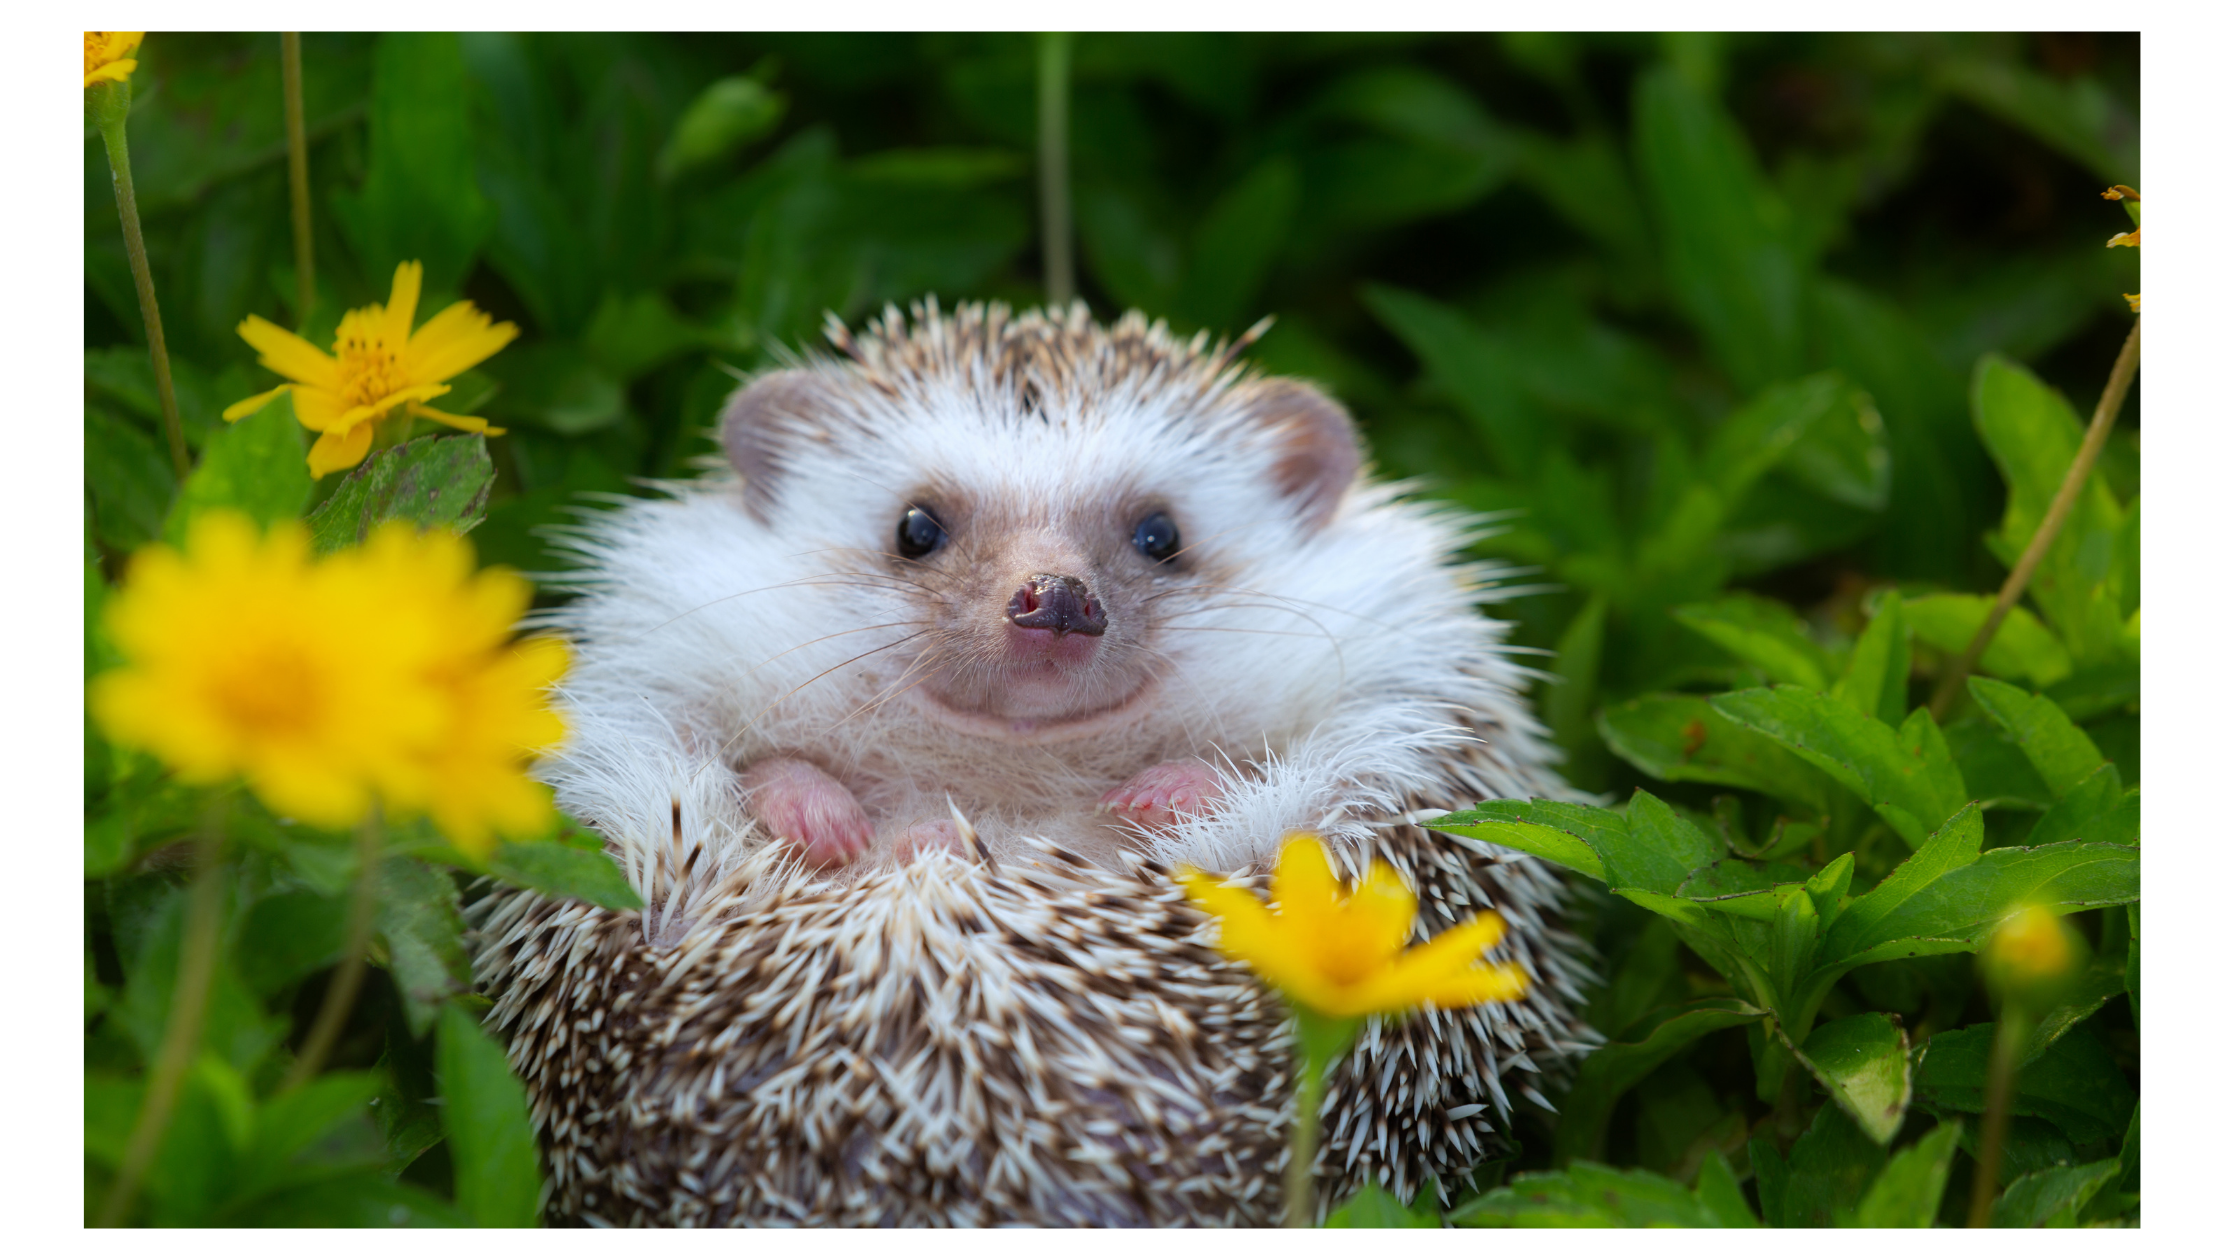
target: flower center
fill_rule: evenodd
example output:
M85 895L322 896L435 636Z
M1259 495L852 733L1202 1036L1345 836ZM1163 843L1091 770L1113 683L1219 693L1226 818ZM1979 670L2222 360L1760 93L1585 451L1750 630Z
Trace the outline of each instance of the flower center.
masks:
M84 73L89 74L112 59L108 55L108 32L84 32Z
M371 320L354 311L346 316L338 330L333 352L341 367L342 389L347 406L372 405L407 385L400 364L400 347L390 345Z
M322 705L317 672L298 648L276 643L239 661L234 669L213 680L216 706L242 730L262 738L299 737L309 732Z

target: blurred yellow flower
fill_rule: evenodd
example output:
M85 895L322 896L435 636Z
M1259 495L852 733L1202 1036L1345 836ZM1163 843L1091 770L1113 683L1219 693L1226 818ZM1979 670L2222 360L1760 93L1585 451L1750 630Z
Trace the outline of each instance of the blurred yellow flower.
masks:
M138 62L130 57L144 39L144 32L84 32L85 87L90 88L102 81L125 81L136 68Z
M314 477L358 464L370 449L375 425L401 411L475 433L502 434L481 418L451 414L425 405L451 388L443 382L489 358L519 334L514 323L496 323L465 299L452 304L414 331L412 324L420 296L423 266L416 261L398 265L389 302L349 311L339 323L332 357L295 334L252 314L236 329L260 354L259 363L288 378L290 382L227 407L222 418L233 422L258 411L281 393L293 391L297 419L307 428L322 435L308 456L310 471Z
M2115 185L2105 190L2101 196L2106 200L2139 204L2141 200L2139 193L2134 189L2124 185ZM2114 235L2107 243L2107 247L2113 248L2119 245L2136 248L2140 246L2140 231L2136 226L2132 232ZM2140 294L2123 294L2134 314L2140 312ZM2132 216L2136 225L2138 214L2134 209Z
M1516 963L1488 964L1482 957L1506 932L1499 915L1484 912L1420 945L1404 949L1415 920L1417 900L1390 866L1378 861L1350 896L1341 891L1319 839L1304 832L1287 836L1270 884L1273 910L1244 889L1226 887L1203 873L1185 870L1182 878L1193 902L1219 920L1221 951L1246 963L1300 1005L1335 1020L1406 1011L1426 1003L1447 1007L1516 1000L1529 989L1529 979Z
M2040 984L2065 978L2076 968L2082 956L2082 943L2060 917L2041 906L2030 906L2010 914L1994 932L1984 951L1985 965L2004 987Z
M549 796L523 773L528 756L558 743L566 732L544 697L566 666L566 650L552 639L509 644L510 628L528 603L528 583L506 569L473 572L471 549L454 535L386 523L360 548L314 560L303 526L289 521L261 537L241 515L219 511L194 520L183 555L159 544L140 553L106 611L107 628L128 663L93 680L88 703L104 729L119 743L148 749L189 782L212 783L238 773L276 811L323 827L342 828L364 817L377 793L394 810L428 813L462 851L486 853L494 833L533 834L549 819Z

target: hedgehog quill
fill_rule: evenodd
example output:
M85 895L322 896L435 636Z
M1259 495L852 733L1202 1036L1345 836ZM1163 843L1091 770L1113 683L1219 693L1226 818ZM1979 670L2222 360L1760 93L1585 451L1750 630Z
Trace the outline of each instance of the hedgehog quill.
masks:
M1517 1098L1547 1106L1534 1082L1592 1044L1574 1009L1590 976L1583 945L1562 928L1565 885L1534 858L1418 829L1407 820L1493 797L1568 796L1519 693L1524 677L1477 606L1497 598L1496 573L1454 562L1468 524L1368 476L1347 413L1312 385L1254 373L1236 345L1180 340L1135 314L1101 327L1082 306L1034 312L927 304L827 334L836 352L761 375L735 393L720 422L727 467L592 518L570 541L584 567L577 599L551 619L578 655L562 694L574 741L542 767L562 806L600 831L648 905L626 914L506 892L480 903L477 969L546 1148L554 1219L599 1224L1271 1224L1282 1217L1293 1063L1283 1002L1211 945L1217 934L1172 879L1176 867L1264 876L1286 833L1316 831L1351 877L1386 862L1419 898L1412 940L1491 910L1510 928L1489 958L1530 978L1522 999L1372 1025L1331 1076L1314 1175L1323 1207L1374 1180L1405 1201L1429 1184L1445 1199L1495 1149Z

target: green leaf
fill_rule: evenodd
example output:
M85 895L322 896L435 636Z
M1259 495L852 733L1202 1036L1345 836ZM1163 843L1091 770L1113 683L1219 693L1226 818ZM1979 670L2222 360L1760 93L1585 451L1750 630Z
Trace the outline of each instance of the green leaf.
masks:
M2017 1071L2014 1083L2014 1115L2039 1117L2054 1124L2071 1142L2082 1143L2119 1138L2138 1098L2125 1074L2097 1038L2081 1034L2061 1037ZM1936 1034L1922 1049L1914 1074L1916 1097L1922 1105L1945 1112L1981 1113L1995 1025L1986 1023Z
M2120 958L2103 954L2095 959L2077 979L2062 1002L2041 1019L2020 1052L2019 1062L2030 1063L2078 1024L2098 1011L2112 997L2124 991L2124 967Z
M1833 1225L1851 1215L1887 1165L1884 1152L1838 1105L1823 1105L1788 1155L1782 1219L1768 1215L1767 1224L1786 1227L1823 1227Z
M1479 1227L1537 1228L1560 1227L1664 1227L1721 1228L1730 1222L1681 1184L1645 1170L1621 1170L1581 1160L1562 1172L1523 1173L1509 1183L1461 1206L1450 1217L1456 1224Z
M1630 833L1625 817L1596 807L1551 801L1489 801L1469 810L1448 814L1422 824L1428 829L1516 849L1608 883L1599 849L1604 845L1623 845Z
M2106 763L2052 806L2033 828L2024 843L2034 845L2073 839L2091 842L2133 845L2140 843L2140 788L2122 789L2119 773L2113 763Z
M370 283L378 285L385 299L392 273L399 263L417 260L424 264L423 318L440 295L456 292L497 216L478 186L471 146L475 133L468 112L468 83L459 37L454 34L389 32L376 43L365 155L366 177L357 195L338 194L334 208Z
M1953 1155L1959 1141L1962 1125L1950 1120L1926 1134L1912 1146L1894 1154L1861 1201L1855 1218L1847 1223L1866 1228L1931 1228L1945 1191Z
M1674 619L1712 641L1775 682L1792 684L1815 691L1827 691L1832 670L1826 652L1808 635L1792 608L1777 601L1744 593L1733 593L1713 602L1676 607L1670 611Z
M717 162L771 133L784 116L788 99L749 74L721 78L703 89L678 119L656 163L656 176L666 182L686 171Z
M307 521L317 550L324 553L363 543L377 524L399 518L423 530L441 528L464 534L480 522L495 473L482 434L444 438L419 438L382 451L350 471Z
M1869 1013L1832 1021L1814 1029L1795 1050L1800 1061L1860 1129L1878 1145L1887 1146L1903 1123L1911 1094L1909 1046L1898 1016Z
M1788 241L1791 214L1763 178L1741 130L1715 101L1671 69L1656 69L1638 79L1634 103L1636 163L1674 298L1730 377L1742 389L1750 392L1797 373L1804 361L1803 270Z
M1806 440L1819 435L1861 430L1861 415L1873 415L1871 401L1839 373L1827 372L1768 386L1720 422L1713 431L1701 461L1708 480L1729 509L1768 471L1798 457L1814 476L1827 474L1824 444L1811 444Z
M1980 706L2007 730L2059 800L2108 763L2087 735L2077 728L2054 702L1990 678L1971 677L1968 682L1970 692Z
M438 1034L438 1073L444 1120L453 1160L456 1204L462 1214L481 1227L527 1227L537 1225L541 1178L537 1145L530 1123L524 1088L508 1069L505 1052L480 1028L476 1018L454 1004L443 1007Z
M1771 1137L1759 1136L1751 1139L1748 1149L1765 1225L1776 1227L1782 1226L1788 1219L1789 1167Z
M1609 600L1599 593L1591 597L1576 614L1559 640L1551 678L1542 690L1540 710L1555 742L1566 751L1567 777L1575 784L1582 782L1581 767L1593 751L1589 718L1598 687L1601 655L1608 618Z
M604 295L583 336L584 346L601 365L618 380L630 381L699 347L715 344L717 339L708 331L686 320L664 296L657 292L639 293L626 298L610 290Z
M1647 773L1669 781L1705 782L1759 791L1801 808L1809 819L1825 816L1835 800L1835 786L1823 773L1774 740L1734 722L1716 710L1708 697L1654 693L1605 708L1597 719L1598 729L1613 751Z
M1932 722L1917 727L1909 720L1905 732L1896 731L1837 700L1790 686L1732 692L1712 699L1719 713L1777 740L1836 779L1875 809L1910 846L1918 847L1931 828L1952 817L1967 801L1966 789Z
M1177 293L1175 308L1180 319L1219 332L1239 334L1257 313L1251 309L1283 244L1299 198L1299 176L1293 160L1279 154L1258 164L1208 210L1192 240L1190 262Z
M1721 1228L1757 1228L1762 1224L1744 1198L1734 1173L1721 1152L1715 1149L1707 1153L1699 1173L1695 1196L1712 1214Z
M269 1228L329 1229L347 1227L370 1228L456 1228L472 1224L450 1205L422 1189L371 1172L353 1171L270 1193L226 1215L224 1223L231 1226Z
M471 981L457 888L446 874L410 857L393 857L383 860L377 882L376 936L416 1037L425 1035L440 1008L455 994L468 990Z
M1707 998L1657 1012L1637 1022L1646 1030L1634 1040L1607 1042L1582 1060L1558 1121L1555 1150L1558 1163L1600 1155L1610 1116L1619 1099L1667 1060L1710 1032L1747 1024L1766 1015L1760 1008L1733 998Z
M1893 591L1877 598L1872 617L1855 644L1850 660L1831 697L1886 725L1895 727L1906 718L1906 689L1911 667L1911 652L1907 637L1909 626L1903 603Z
M1995 1228L2076 1227L2080 1208L2121 1173L2121 1160L2112 1158L2076 1167L2064 1167L2026 1174L2011 1184L1994 1205L1991 1224Z
M1426 297L1398 289L1372 284L1363 290L1363 300L1373 314L1423 362L1427 375L1456 402L1500 460L1500 469L1513 477L1529 477L1539 465L1541 444L1537 423L1529 411L1520 386L1501 355L1489 351L1489 335L1460 312Z
M173 503L164 525L164 540L177 548L185 543L188 522L204 511L223 508L242 512L263 528L298 516L311 494L313 484L307 466L301 428L295 419L291 397L284 395L258 412L212 434L197 466Z
M1988 720L1972 714L1941 727L1950 752L1972 796L1987 809L2004 808L2049 809L2054 797L2021 749L2002 728Z
M114 552L129 552L158 536L177 489L175 474L159 437L91 402L85 407L84 470L86 487L92 498L94 525L102 546Z
M554 342L541 342L514 350L489 364L489 371L505 384L490 409L496 417L533 424L563 436L576 437L612 426L625 416L626 400L624 385L581 348Z
M1623 839L1608 835L1596 845L1612 888L1631 888L1666 894L1677 890L1695 870L1721 860L1725 847L1650 793L1637 789L1627 808L1628 831Z
M1438 1228L1440 1223L1436 1212L1421 1216L1401 1203L1382 1187L1372 1182L1330 1213L1322 1223L1322 1228L1352 1228L1375 1229L1406 1228Z
M1982 57L1946 61L1937 77L1940 85L2022 130L2083 165L2092 176L2104 182L2133 181L2140 171L2139 123L2094 75L2050 77L2020 61Z
M270 998L290 983L338 962L347 936L348 911L345 899L304 891L285 891L263 897L248 909L233 950L243 979L259 996Z
M2070 677L2075 668L2067 649L2029 609L2018 606L2010 610L1977 663L1977 669L2000 678L2021 678L2042 689ZM1941 651L1955 655L1966 649L1997 600L1991 595L1933 594L1904 601L1906 614L1920 640Z
M629 910L642 908L644 902L614 860L603 851L589 851L549 841L537 843L502 843L490 862L490 872L506 882L553 897L570 898L610 909Z

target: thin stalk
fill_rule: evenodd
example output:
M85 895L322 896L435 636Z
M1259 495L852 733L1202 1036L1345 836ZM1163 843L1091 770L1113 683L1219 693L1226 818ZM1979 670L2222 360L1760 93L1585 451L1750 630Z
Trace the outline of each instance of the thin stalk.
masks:
M1071 33L1047 32L1038 35L1038 106L1041 219L1046 298L1051 305L1070 305L1075 293L1068 169L1068 113Z
M380 809L377 805L360 825L357 844L360 868L354 887L343 957L329 982L319 1012L299 1054L277 1090L279 1095L287 1094L316 1076L330 1053L354 1004L363 980L375 905L375 890L383 832Z
M303 105L301 39L300 32L282 32L281 37L284 107L298 296L296 315L299 332L307 328L316 296L308 165L308 152Z
M2140 363L2140 324L2136 320L2116 360L2078 452L2040 524L2001 589L1994 606L1964 652L1950 663L1929 706L1932 717L1941 721L2009 612L2019 601L2035 571L2059 533L2107 439Z
M214 809L197 844L197 871L189 890L177 980L163 1038L142 1105L98 1223L104 1228L122 1226L142 1181L161 1146L186 1075L197 1055L220 942L224 887L222 805Z
M1324 1092L1328 1061L1310 1053L1304 1057L1293 1130L1292 1148L1286 1170L1286 1203L1285 1224L1286 1228L1311 1228L1314 1224L1313 1168L1319 1147L1319 1113Z
M2016 1062L2031 1023L2011 1001L2002 1014L1995 1038L1989 1070L1978 1150L1978 1162L1967 1226L1972 1228L1989 1227L2011 1109Z
M183 483L190 469L157 301L149 268L133 184L125 130L130 91L121 92L125 107L105 109L97 120L112 171L113 185L128 255L146 332L170 453L176 477ZM94 90L109 88L127 89L127 85L100 84Z

